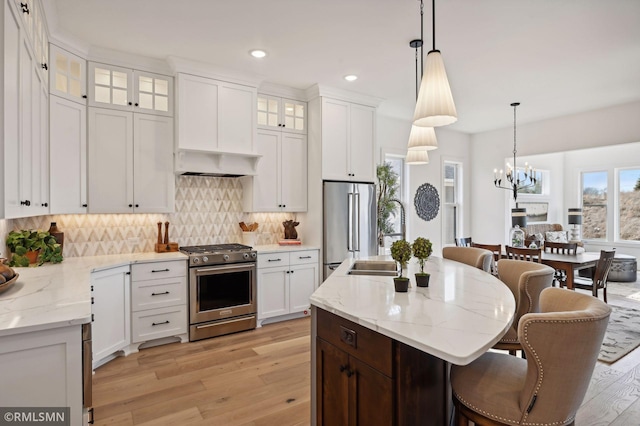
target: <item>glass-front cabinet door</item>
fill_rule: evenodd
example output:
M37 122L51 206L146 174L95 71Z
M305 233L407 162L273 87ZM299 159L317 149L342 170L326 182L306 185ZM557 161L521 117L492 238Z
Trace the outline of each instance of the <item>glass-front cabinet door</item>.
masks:
M157 115L173 116L173 77L97 63L89 62L89 106L103 107Z
M134 76L136 85L135 92L136 96L134 112L142 112L151 114L173 116L173 77L138 71L134 71Z
M257 124L259 128L270 130L278 130L295 133L301 133L306 134L306 102L291 100L262 94L258 94L257 101Z
M132 97L133 89L132 84L133 70L99 63L89 62L89 106L102 107L125 110L132 110L133 102Z
M50 85L50 93L79 103L86 104L86 61L83 59L52 44L50 50L52 59L51 70L52 79Z

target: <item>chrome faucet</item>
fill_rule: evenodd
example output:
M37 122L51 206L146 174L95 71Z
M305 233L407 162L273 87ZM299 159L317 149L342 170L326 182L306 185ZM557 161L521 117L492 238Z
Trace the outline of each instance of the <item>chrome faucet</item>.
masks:
M388 200L398 203L400 207L401 214L400 219L401 217L401 236L403 240L406 240L406 224L405 209L401 201L397 199L394 199L396 198ZM386 234L389 235L399 235L397 234Z

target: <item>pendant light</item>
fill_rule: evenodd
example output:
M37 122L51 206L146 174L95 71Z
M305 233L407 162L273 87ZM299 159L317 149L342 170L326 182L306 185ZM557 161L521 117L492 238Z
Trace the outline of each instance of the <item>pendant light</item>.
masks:
M457 119L457 114L451 91L445 69L441 53L435 46L435 0L432 0L433 47L431 51L427 53L426 66L424 70L414 115L414 125L422 127L436 127L454 123ZM422 0L421 1L421 11L423 7Z
M409 137L408 146L408 152L405 160L408 165L413 165L428 164L429 160L427 150L437 149L437 140L433 127L420 127L412 124ZM415 80L416 100L418 97L418 92L420 75L418 71L418 46L421 51L420 57L422 58L423 40L423 25L422 27L423 6L421 2L421 8L420 12L421 18L421 39L411 40L410 47L415 49L415 67L416 73Z

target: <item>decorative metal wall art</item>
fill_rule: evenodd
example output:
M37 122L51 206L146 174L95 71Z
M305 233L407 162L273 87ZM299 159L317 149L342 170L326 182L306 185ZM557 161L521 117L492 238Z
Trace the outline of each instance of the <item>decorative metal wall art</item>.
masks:
M414 204L418 216L425 221L429 221L435 218L438 213L440 205L439 195L437 189L432 185L428 183L424 183L418 188L414 200Z

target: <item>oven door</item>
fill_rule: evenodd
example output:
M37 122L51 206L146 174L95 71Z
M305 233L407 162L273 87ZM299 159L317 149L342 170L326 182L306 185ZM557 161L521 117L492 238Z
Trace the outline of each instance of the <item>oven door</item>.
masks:
M236 264L206 267L190 267L190 324L194 324L230 318L248 314L255 314L257 310L257 290L256 263L241 263Z

